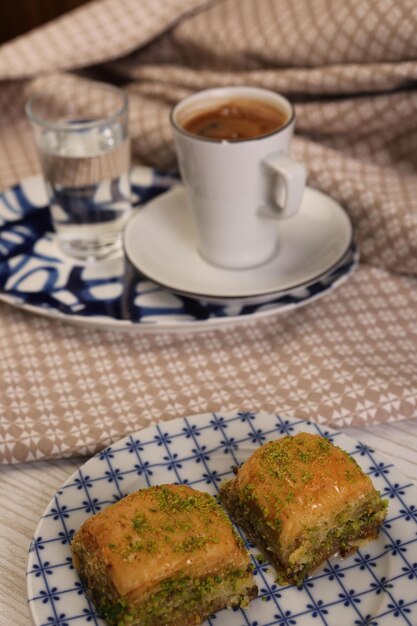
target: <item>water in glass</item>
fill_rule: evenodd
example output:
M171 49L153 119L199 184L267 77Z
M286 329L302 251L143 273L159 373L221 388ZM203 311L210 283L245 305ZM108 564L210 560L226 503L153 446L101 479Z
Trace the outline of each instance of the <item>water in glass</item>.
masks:
M51 214L61 247L71 255L82 259L106 257L120 250L122 243L122 230L131 209L129 174L130 153L129 142L122 124L115 122L81 128L81 123L89 120L74 120L74 132L53 128L45 129L40 139L40 151L43 168L50 197Z

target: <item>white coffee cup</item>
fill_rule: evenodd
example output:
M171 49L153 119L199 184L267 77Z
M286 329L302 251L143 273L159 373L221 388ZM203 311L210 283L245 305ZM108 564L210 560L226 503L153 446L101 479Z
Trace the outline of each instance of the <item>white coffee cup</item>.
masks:
M173 129L180 171L195 224L199 251L203 258L212 264L231 269L241 269L255 266L265 262L277 252L279 241L279 228L275 220L293 216L299 208L306 183L306 171L303 165L293 160L287 155L294 132L295 118L294 107L286 98L272 91L255 87L222 87L198 92L180 101L171 111L171 125ZM285 123L270 134L238 140L212 139L195 134L184 129L184 124L201 113L217 107L226 102L252 100L268 104L285 113Z
M172 109L171 117L180 171L194 219L199 252L208 262L225 268L240 269L256 266L270 259L278 249L279 230L275 220L293 216L300 206L306 182L306 172L304 167L287 156L294 130L295 120L294 108L285 97L269 90L252 87L228 87L209 89L198 92L182 100ZM253 99L271 105L285 113L285 121L281 127L267 135L236 140L214 139L201 136L185 130L183 125L199 114L227 103Z

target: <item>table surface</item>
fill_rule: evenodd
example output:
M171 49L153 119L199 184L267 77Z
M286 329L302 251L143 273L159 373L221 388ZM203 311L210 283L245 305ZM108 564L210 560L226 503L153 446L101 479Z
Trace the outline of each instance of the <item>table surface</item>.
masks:
M26 602L26 591L25 574L27 554L30 541L38 521L52 496L62 484L86 459L79 459L61 460L0 467L0 625L5 626L30 626L31 622ZM344 433L367 444L387 457L407 476L417 484L417 419L388 424L344 429Z

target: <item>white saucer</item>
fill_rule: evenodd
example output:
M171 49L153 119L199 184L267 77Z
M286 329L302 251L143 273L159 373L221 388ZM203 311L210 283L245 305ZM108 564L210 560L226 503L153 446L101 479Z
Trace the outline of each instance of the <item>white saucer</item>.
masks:
M142 274L156 283L174 292L212 302L219 302L242 299L248 304L271 300L274 296L295 288L308 285L334 268L343 258L352 243L352 226L348 215L338 203L323 193L311 188L306 188L301 207L296 217L278 222L271 220L271 228L278 228L280 240L279 249L274 257L260 266L243 270L228 270L211 265L199 253L191 214L183 186L179 185L170 191L154 199L134 214L126 227L124 239L125 252L134 267Z

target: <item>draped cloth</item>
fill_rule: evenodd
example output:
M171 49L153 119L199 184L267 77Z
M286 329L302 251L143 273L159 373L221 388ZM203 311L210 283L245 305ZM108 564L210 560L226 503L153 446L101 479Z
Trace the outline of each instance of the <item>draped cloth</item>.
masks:
M57 94L66 81L102 80L120 85L129 92L131 133L134 162L166 169L176 167L168 110L177 100L201 88L229 85L261 86L283 93L295 104L297 120L291 154L307 166L309 184L334 197L350 213L362 263L348 283L327 297L289 314L201 334L144 336L82 329L18 311L3 303L0 307L0 461L9 462L91 453L111 441L154 420L202 412L236 409L265 410L312 419L335 426L417 417L417 37L417 6L413 0L190 0L96 0L0 47L0 191L40 169L23 106L28 97L48 85L56 85Z

